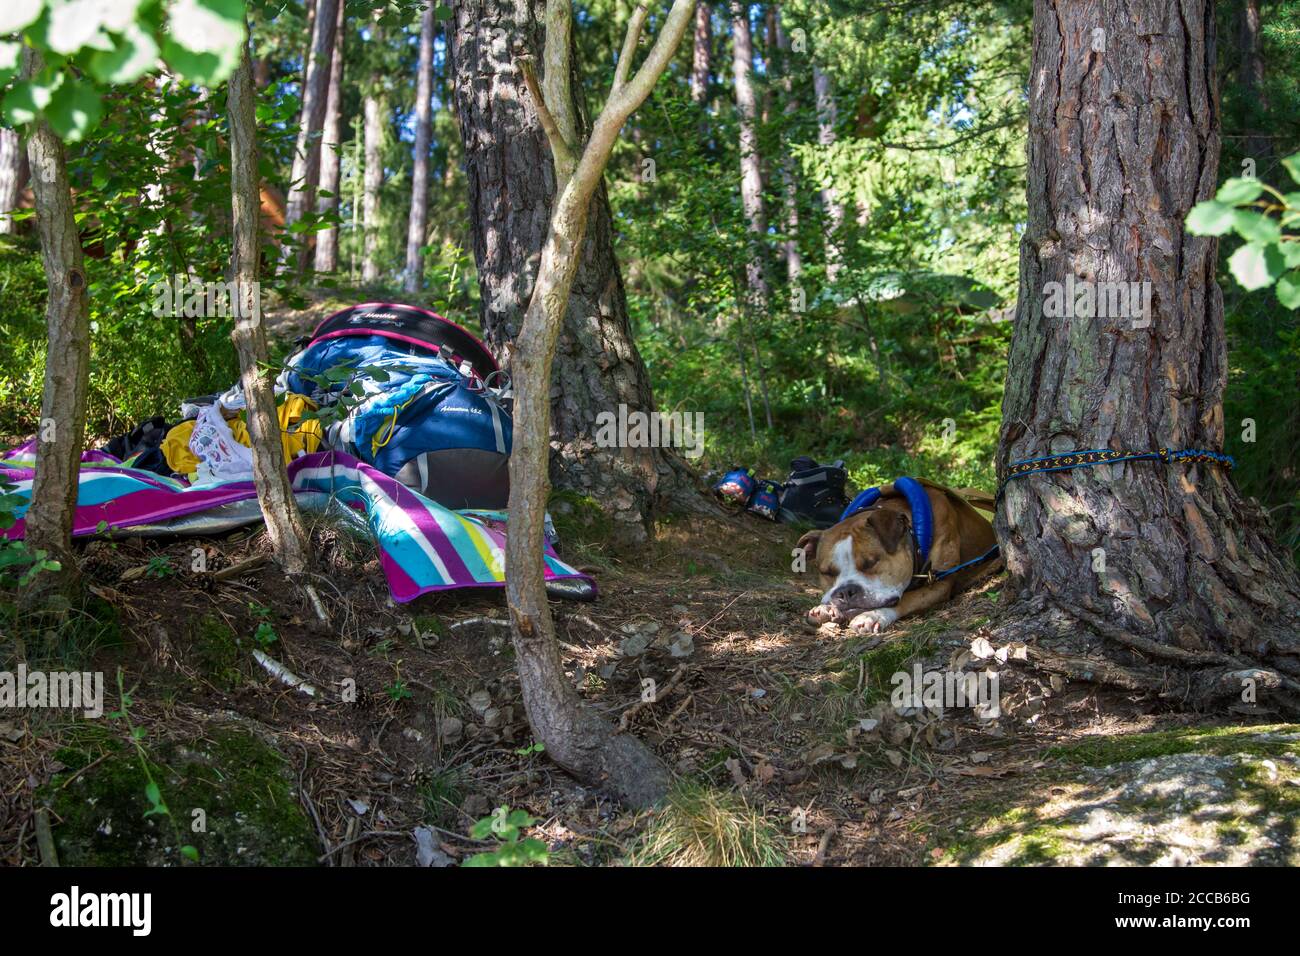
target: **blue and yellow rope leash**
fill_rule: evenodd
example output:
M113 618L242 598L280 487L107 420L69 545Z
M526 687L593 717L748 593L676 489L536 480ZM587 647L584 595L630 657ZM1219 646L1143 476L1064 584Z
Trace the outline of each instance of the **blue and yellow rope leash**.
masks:
M1018 461L1009 466L1007 475L998 488L996 499L1000 500L1006 487L1012 480L1034 474L1058 471L1101 464L1115 464L1128 461L1160 461L1167 464L1184 462L1217 464L1231 471L1235 466L1235 460L1229 455L1206 449L1186 449L1177 451L1166 448L1158 451L1141 453L1109 450L1087 450ZM983 555L941 572L930 572L914 576L933 582L995 557L1000 551L996 545Z
M1165 463L1188 462L1202 462L1218 464L1231 470L1235 465L1233 458L1228 455L1204 449L1188 449L1177 451L1167 448L1152 452L1131 452L1108 450L1088 450L1024 460L1009 465L1007 476L999 487L998 498L1012 479L1038 473L1071 469L1076 467L1144 460L1161 461Z

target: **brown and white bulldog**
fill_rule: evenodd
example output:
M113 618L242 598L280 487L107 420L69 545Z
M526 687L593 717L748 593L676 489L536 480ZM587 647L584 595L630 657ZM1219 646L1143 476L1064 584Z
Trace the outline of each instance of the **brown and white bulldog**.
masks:
M874 506L853 515L828 529L808 532L799 541L809 567L815 564L825 590L820 602L806 614L811 623L846 623L854 632L879 633L903 617L926 611L1002 566L1001 558L991 558L937 581L921 576L920 560L912 532L912 514L906 499L890 485L881 486L881 498ZM990 551L996 540L991 523L971 506L971 499L992 510L992 498L979 492L960 492L922 480L933 511L930 568L937 573L980 557Z

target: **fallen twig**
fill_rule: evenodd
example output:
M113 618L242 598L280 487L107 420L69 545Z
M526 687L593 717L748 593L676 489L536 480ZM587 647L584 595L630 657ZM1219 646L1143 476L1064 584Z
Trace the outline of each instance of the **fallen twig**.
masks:
M475 625L484 624L502 627L509 628L510 624L508 620L483 617L474 617L459 621L448 626L448 631L454 631L460 628Z
M311 683L289 671L287 667L259 649L253 649L253 656L264 669L283 684L294 689L299 690L311 697L317 696L318 690Z
M42 866L47 867L59 867L59 862L50 824L48 808L44 807L37 807L34 813L35 833Z
M686 672L687 664L681 664L661 689L657 689L653 696L649 699L643 698L639 700L621 714L618 728L619 733L627 730L632 720L641 710L666 698L681 680Z
M266 564L269 559L267 555L262 554L230 566L214 573L212 578L216 581L226 581L240 576L249 571L254 570Z

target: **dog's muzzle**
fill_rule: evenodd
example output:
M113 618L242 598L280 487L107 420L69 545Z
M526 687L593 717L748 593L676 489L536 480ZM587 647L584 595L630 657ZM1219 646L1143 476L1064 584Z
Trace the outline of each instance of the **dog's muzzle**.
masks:
M845 584L838 588L830 594L827 602L835 611L837 615L842 617L854 612L861 612L894 606L898 603L899 597L895 596L879 601L872 601L859 584Z

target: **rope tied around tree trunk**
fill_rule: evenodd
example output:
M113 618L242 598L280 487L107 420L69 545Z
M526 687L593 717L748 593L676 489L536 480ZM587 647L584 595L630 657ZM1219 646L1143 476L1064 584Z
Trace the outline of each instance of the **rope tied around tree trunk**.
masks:
M1007 477L1000 483L996 497L1000 500L1010 481L1033 474L1064 470L1101 464L1113 464L1129 461L1160 461L1167 464L1184 462L1217 464L1231 471L1235 466L1235 461L1230 455L1206 449L1191 449L1177 450L1166 448L1157 451L1145 452L1131 452L1111 450L1087 450L1018 461L1009 465Z

